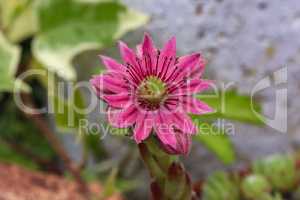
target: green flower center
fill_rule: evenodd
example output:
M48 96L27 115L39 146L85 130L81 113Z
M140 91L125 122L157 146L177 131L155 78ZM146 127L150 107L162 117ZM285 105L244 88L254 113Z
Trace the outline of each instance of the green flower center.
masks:
M161 104L165 99L167 91L167 89L165 83L156 77L152 76L149 76L142 82L138 89L138 100L141 106L147 109L152 110L158 109Z

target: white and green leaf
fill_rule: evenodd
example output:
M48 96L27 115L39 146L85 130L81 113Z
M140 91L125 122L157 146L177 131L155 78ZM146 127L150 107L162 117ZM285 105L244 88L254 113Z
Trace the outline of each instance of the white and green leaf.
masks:
M34 0L2 0L4 1L0 1L1 19L1 25L7 38L11 41L16 43L21 41L32 35L36 32L37 28L34 3L37 2Z
M38 35L33 44L33 53L38 60L51 71L55 72L61 77L67 80L73 80L77 77L72 64L73 57L86 50L93 49L100 49L111 44L117 39L127 32L145 24L148 18L144 15L138 12L129 9L116 1L100 1L52 0L41 0L37 8L39 31Z
M20 51L19 47L16 46L9 43L5 37L0 33L0 92L11 92L15 91L16 92L22 90L22 91L26 91L28 92L30 90L28 86L24 84L21 80L17 79L14 78L20 58Z

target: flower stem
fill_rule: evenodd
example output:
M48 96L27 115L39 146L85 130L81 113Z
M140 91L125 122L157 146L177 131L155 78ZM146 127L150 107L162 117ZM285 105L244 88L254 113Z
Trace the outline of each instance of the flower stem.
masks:
M161 149L159 143L155 137L151 137L143 143L139 144L139 148L141 156L144 162L148 169L152 179L151 188L152 195L152 199L157 200L163 199L164 200L172 199L173 200L187 200L192 199L192 187L189 175L188 175L183 166L179 161L177 157L168 154Z

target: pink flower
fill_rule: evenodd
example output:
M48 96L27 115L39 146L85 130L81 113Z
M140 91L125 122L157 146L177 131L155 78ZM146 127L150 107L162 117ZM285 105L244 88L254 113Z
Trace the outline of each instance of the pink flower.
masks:
M142 44L138 45L136 53L123 42L119 43L120 50L124 65L108 57L101 56L103 62L107 69L107 73L93 77L91 83L97 94L100 98L107 102L108 106L108 120L113 126L121 128L133 126L133 136L136 142L139 143L146 139L151 133L155 134L168 152L176 154L184 154L188 153L191 142L191 136L197 133L197 128L193 123L188 114L202 114L214 111L207 105L192 96L210 87L212 81L199 79L203 72L205 64L201 55L197 53L176 58L176 42L175 37L171 38L165 45L162 50L158 50L154 45L150 36L146 33Z

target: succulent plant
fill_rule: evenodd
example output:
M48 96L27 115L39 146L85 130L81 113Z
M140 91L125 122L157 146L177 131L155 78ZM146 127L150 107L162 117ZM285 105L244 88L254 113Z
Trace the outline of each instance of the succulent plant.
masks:
M230 178L226 173L222 172L216 172L216 173L209 177L203 188L203 200L239 200L239 188L235 182L230 179Z
M262 196L254 198L256 199L254 200L283 200L283 199L279 193L277 193L274 195L273 195L269 193L264 193Z
M268 194L271 192L272 188L270 184L266 178L264 176L256 174L255 174L247 176L242 182L242 184L241 186L242 192L246 199L255 200L258 198L262 198L262 197L266 198L266 194Z
M289 156L279 155L274 155L272 156L267 158L263 160L256 161L253 165L253 169L254 173L260 174L265 176L268 180L273 188L273 189L281 191L287 191L293 189L298 178L297 177L296 172L295 163L294 159Z

